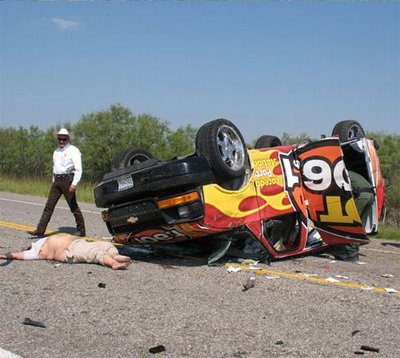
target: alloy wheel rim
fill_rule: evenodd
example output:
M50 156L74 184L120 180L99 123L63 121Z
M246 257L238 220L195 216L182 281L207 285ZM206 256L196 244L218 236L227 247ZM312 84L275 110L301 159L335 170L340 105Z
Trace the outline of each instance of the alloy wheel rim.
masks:
M217 144L222 161L231 169L235 171L239 170L243 167L244 163L244 153L245 149L242 142L240 137L234 129L229 126L224 125L219 128L217 135Z

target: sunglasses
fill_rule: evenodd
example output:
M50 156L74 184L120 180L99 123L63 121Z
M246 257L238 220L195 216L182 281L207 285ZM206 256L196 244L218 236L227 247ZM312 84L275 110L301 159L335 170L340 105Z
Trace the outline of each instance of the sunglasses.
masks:
M68 141L68 137L59 137L57 138L59 142L63 142Z

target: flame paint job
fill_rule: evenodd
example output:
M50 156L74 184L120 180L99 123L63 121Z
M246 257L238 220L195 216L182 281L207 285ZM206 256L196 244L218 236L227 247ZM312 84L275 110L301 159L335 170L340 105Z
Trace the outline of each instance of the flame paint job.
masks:
M328 138L318 141L304 144L249 150L250 166L250 175L242 187L237 190L227 190L216 184L204 185L202 191L205 211L202 219L195 222L167 226L151 230L146 230L127 236L120 235L114 239L121 243L139 244L153 242L174 242L207 236L245 226L275 258L291 256L312 250L306 246L309 231L316 228L326 244L333 244L357 242L365 242L367 238L353 198L349 176L343 160L343 153L338 138ZM297 246L284 252L277 252L263 232L263 221L284 216L296 212L300 219L298 228L299 232ZM371 170L377 193L382 199L378 200L379 212L383 209L383 181L380 170L378 157L372 141L365 140L371 162Z

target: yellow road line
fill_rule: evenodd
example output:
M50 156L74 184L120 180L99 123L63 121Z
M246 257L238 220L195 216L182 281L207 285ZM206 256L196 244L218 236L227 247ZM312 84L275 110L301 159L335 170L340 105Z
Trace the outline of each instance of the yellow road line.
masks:
M36 229L36 227L6 221L1 221L0 219L0 227L8 228L13 229L24 232L31 231ZM49 230L45 230L45 235L49 235L54 234L59 232L57 231ZM98 239L91 237L85 237L85 240L91 241L95 241L98 240Z
M14 229L21 231L29 231L34 230L37 228L35 227L29 226L21 224L19 224L11 222L4 221L0 221L0 226L3 227ZM46 233L47 234L53 233L53 231L51 231L47 230Z
M320 284L326 284L348 288L368 290L379 293L388 293L385 288L379 287L372 287L364 284L360 284L348 282L336 281L331 281L327 279L312 276L308 276L301 274L275 270L264 268L259 269L254 272L258 275L275 275L280 277L284 277L288 278L297 279ZM241 268L243 270L255 270L251 266L243 264L228 263L224 266L229 267ZM400 292L395 292L396 295L400 296Z

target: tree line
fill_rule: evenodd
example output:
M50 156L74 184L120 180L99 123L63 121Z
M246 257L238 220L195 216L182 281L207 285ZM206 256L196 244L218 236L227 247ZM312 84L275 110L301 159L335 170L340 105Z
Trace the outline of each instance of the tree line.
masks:
M0 162L1 174L10 176L27 177L50 178L52 173L52 154L56 146L56 133L62 127L67 128L73 135L72 142L81 150L84 170L84 180L93 183L98 182L104 174L110 171L113 160L118 153L134 146L145 148L158 159L166 159L187 154L193 153L195 149L194 145L197 129L189 125L173 130L169 127L169 123L149 114L142 114L136 115L129 109L118 104L111 106L106 110L83 115L79 121L75 123L66 122L49 128L44 131L35 126L27 128L0 128ZM382 171L386 181L386 222L400 227L400 135L367 132L367 136L376 139L379 144L379 154ZM285 132L281 139L284 144L300 142L308 138L305 133L293 138Z
M57 145L56 134L61 127L65 127L72 135L71 142L79 148L82 154L82 162L84 170L84 180L91 182L98 182L105 173L110 171L112 162L117 153L135 146L145 148L153 154L155 158L164 159L193 152L196 129L189 125L173 130L169 127L168 123L148 114L135 115L129 109L119 105L112 105L109 109L84 115L74 124L67 122L42 131L36 125L28 128L0 128L0 166L2 174L20 176L51 177L52 171L52 153Z

